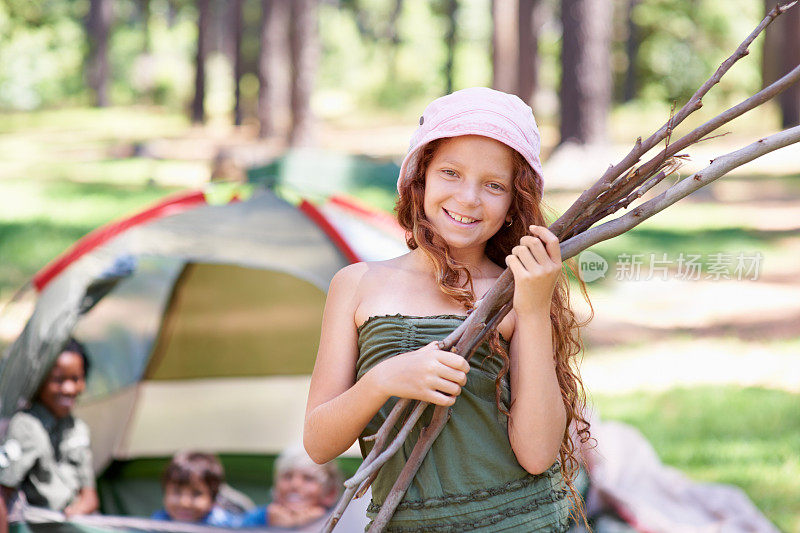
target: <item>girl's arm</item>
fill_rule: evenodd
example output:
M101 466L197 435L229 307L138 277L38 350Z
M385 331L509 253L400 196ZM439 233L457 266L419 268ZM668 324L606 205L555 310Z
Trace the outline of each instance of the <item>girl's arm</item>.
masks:
M358 301L357 289L362 277L366 272L366 264L356 264L345 268L338 272L331 281L324 311L319 348L312 376L305 418L304 433L304 446L314 462L323 463L333 459L349 448L367 424L387 399L371 382L372 376L368 374L356 383L357 334L354 316Z
M507 263L514 275L515 283L514 306L516 321L510 347L511 416L509 420L509 436L512 448L520 465L533 475L543 472L552 465L558 455L566 424L566 412L555 370L550 313L552 294L562 266L558 239L545 227L531 226L532 236L526 236L507 258Z
M393 396L418 399L441 405L452 405L466 379L469 367L465 360L458 355L438 350L434 343L415 351L389 358L371 368L360 380L356 381L356 365L358 353L355 313L360 300L359 287L369 268L366 264L360 263L343 269L335 275L330 285L323 318L320 345L312 377L305 418L304 445L311 458L318 463L330 461L348 449L359 436L367 424L389 398Z

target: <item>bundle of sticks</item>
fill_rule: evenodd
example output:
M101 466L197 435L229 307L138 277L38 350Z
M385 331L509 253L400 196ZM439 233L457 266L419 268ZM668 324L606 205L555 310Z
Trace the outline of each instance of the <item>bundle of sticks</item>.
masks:
M590 246L621 234L669 206L734 169L765 154L800 141L800 125L760 139L749 145L716 158L705 168L676 182L654 197L641 203L621 216L595 226L600 221L629 206L677 170L685 156L679 152L700 141L725 124L775 97L800 79L800 65L761 91L723 112L676 140L672 139L674 130L688 116L702 107L702 98L736 62L747 55L750 44L773 20L798 2L794 1L775 6L754 30L680 109L659 129L644 141L640 137L628 154L618 163L609 167L598 181L584 192L549 228L560 241L562 261L573 257ZM397 452L429 404L417 400L399 399L376 435L370 437L374 442L373 447L353 477L345 481L345 490L323 531L332 531L350 501L366 492L383 464ZM514 285L511 269L506 269L459 327L439 343L440 349L460 354L468 360L511 309ZM391 518L430 448L449 418L449 407L435 406L430 424L423 429L406 463L371 526L370 532L381 532ZM664 140L666 145L654 156L640 165L641 159ZM390 439L391 432L405 414L405 420L394 438Z

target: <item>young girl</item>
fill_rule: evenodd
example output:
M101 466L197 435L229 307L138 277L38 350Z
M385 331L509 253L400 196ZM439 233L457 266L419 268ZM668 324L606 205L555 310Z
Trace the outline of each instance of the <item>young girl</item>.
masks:
M89 364L85 348L71 337L63 347L37 392L30 408L19 412L11 418L5 440L1 448L9 463L0 465L0 532L6 531L6 499L11 499L16 491L24 494L29 504L63 512L68 517L96 512L99 505L95 484L88 428L85 423L71 414L77 399L84 390Z
M309 455L319 463L329 461L348 449L355 440L375 433L399 396L452 407L452 416L426 457L388 527L388 531L460 531L478 529L489 531L562 531L568 528L571 501L579 503L570 481L576 467L568 428L577 420L582 439L588 438L588 426L581 416L583 389L572 363L580 348L576 319L568 307L567 280L561 269L559 242L546 227L541 205L542 188L539 133L531 109L515 96L484 88L471 88L437 99L426 108L399 173L397 215L406 232L410 252L390 261L354 264L341 270L332 280L324 314L320 344L307 406L304 440ZM513 311L501 322L493 339L479 348L469 364L458 354L437 350L436 342L454 330L507 266L511 268L515 281ZM374 518L431 415L430 407L399 451L381 470L372 487L373 500L367 513ZM362 453L367 454L372 443L361 440Z

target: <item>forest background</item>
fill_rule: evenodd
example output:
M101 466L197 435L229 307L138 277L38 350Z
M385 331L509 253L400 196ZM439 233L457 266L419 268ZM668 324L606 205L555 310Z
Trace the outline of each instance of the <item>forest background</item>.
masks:
M5 303L30 276L83 235L102 224L182 188L202 186L213 179L241 180L247 168L265 163L295 147L400 160L426 102L451 90L484 84L518 94L531 104L542 129L548 201L557 212L566 208L589 181L624 154L638 135L647 135L667 119L674 102L681 106L774 4L760 0L418 0L3 0L0 4L0 304ZM600 417L627 421L643 431L663 460L698 480L736 484L784 531L800 531L800 281L800 153L787 148L724 179L624 236L591 248L610 263L608 276L589 285L597 317L585 333L584 377ZM689 127L753 93L800 62L800 8L781 17L704 100L704 109L686 122ZM708 159L780 128L800 123L800 86L731 124L728 135L697 147L681 173L702 167ZM713 278L714 258L759 253L762 258L756 279ZM677 258L687 252L700 254L703 271L700 280L681 279ZM391 210L393 196L367 187L353 194L378 207ZM641 275L624 270L624 255L642 253ZM662 253L670 259L666 276L645 275ZM17 326L0 324L0 337Z

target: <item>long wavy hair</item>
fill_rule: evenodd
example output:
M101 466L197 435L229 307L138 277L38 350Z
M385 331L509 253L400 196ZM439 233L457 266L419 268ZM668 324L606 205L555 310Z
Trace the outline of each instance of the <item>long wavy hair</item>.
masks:
M559 464L577 518L585 520L582 500L573 483L579 467L578 447L590 440L589 422L584 418L586 396L578 368L583 348L579 329L591 320L593 313L585 285L578 276L574 260L564 262L572 272L591 311L587 320L579 321L569 306L569 285L566 271L562 268L553 293L550 312L556 372L567 417L566 427L559 450ZM406 243L411 250L420 248L434 264L436 280L441 290L459 303L470 313L476 302L471 274L465 265L453 259L444 240L425 217L424 210L425 176L428 167L444 138L429 143L420 150L416 166L402 185L396 207L398 221L406 231ZM505 269L505 258L527 233L530 225L547 226L544 210L552 214L542 203L540 181L526 160L513 150L513 198L508 213L511 223L504 226L487 242L485 253L489 259ZM510 368L508 352L500 342L499 335L496 330L490 340L490 348L502 359L502 367L496 379L496 402L499 410L510 417L509 408L504 406L501 399L502 386ZM572 431L577 438L571 438Z

